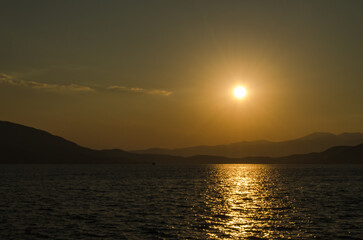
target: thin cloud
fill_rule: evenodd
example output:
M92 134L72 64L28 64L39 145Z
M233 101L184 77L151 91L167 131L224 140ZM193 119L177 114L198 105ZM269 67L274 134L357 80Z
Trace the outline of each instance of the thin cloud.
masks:
M13 77L7 74L1 73L0 74L0 81L4 83L12 84L13 81Z
M13 76L6 74L0 74L0 82L10 85L24 87L35 89L53 90L56 91L63 91L84 92L91 92L96 90L91 87L75 84L74 83L67 85L54 84L44 83L33 81L16 80Z
M107 87L106 88L98 87L97 88L85 85L79 85L74 83L67 85L55 84L45 83L34 81L28 81L20 80L8 74L0 73L0 83L9 85L29 88L34 89L48 90L64 92L84 92L105 91L103 90L110 91L114 91L112 90L121 91L135 93L140 93L154 95L168 96L173 93L170 91L159 89L150 89L135 87L128 87L116 85Z
M115 90L131 92L138 93L142 93L154 95L159 95L168 96L172 94L172 92L170 91L158 89L153 89L137 88L121 86L116 85L114 86L110 86L106 88L109 90Z

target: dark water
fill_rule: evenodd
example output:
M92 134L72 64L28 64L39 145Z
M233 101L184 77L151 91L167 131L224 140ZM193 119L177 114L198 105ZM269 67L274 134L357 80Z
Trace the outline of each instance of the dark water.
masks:
M187 239L363 239L363 166L323 166L241 165L152 166L146 165L85 165L81 166L63 165L38 165L34 166L16 165L0 165L0 239Z

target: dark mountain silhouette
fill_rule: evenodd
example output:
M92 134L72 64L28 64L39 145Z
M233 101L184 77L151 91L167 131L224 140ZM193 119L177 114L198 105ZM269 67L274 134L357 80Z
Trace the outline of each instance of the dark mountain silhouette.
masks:
M252 156L263 156L278 157L296 154L304 154L312 152L320 152L334 146L354 146L363 143L363 134L359 133L344 133L339 135L335 135L330 133L314 133L304 137L287 141L277 142L264 141L264 140L248 142L239 142L226 145L206 146L198 146L185 148L171 149L162 149L158 148L143 150L131 151L135 153L146 154L162 154L189 157L187 156L204 155L211 155L238 158Z
M0 121L0 162L3 163L105 163L134 162L136 158L137 154L128 153L121 150L118 150L117 156L109 156L106 152L89 149L78 145L74 143L44 131L14 123L4 121Z
M357 146L338 146L330 148L328 150L318 153L317 152L305 154L296 154L288 156L280 157L254 157L234 158L230 158L219 156L198 155L189 157L182 157L176 158L168 156L172 158L157 159L153 161L160 163L175 163L198 164L363 164L363 144L361 144Z
M273 159L273 163L279 163L310 164L318 163L321 164L363 164L363 144L355 146L338 146L330 148L328 150L318 153L299 154L283 157Z
M339 146L330 148L320 153L316 152L305 154L298 154L282 157L256 157L230 158L221 156L199 155L187 157L163 155L161 154L140 154L132 153L117 149L107 150L94 150L80 146L74 143L41 130L21 125L3 121L0 121L0 163L3 164L104 164L115 163L128 163L195 164L245 163L252 163L256 164L260 163L273 164L300 164L304 163L315 164L328 164L332 163L341 164L363 164L363 144L355 146ZM310 138L315 136L310 135L305 138ZM349 134L344 136L350 138Z

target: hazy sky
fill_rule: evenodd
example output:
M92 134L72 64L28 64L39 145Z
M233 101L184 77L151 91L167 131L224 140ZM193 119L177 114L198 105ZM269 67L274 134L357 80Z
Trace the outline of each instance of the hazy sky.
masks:
M1 0L0 5L0 119L40 128L88 147L134 149L153 147L179 147L203 144L217 144L259 139L280 140L297 137L316 131L343 132L363 132L363 1L288 1L195 1L149 1L74 1L31 1ZM249 93L242 101L234 98L232 92L235 85L244 85Z

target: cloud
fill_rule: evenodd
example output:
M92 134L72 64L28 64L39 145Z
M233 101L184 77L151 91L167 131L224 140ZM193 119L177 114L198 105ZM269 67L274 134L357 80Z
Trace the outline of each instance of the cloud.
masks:
M106 87L99 87L97 88L85 85L80 85L72 83L67 85L55 84L46 83L34 81L26 81L17 79L13 76L4 73L0 73L0 83L6 84L14 86L24 87L33 89L48 90L64 92L92 92L100 90L107 91L111 91L115 90L136 93L140 93L153 95L157 95L168 96L172 94L172 92L166 90L158 89L150 89L135 87L128 87L115 85Z
M7 74L1 73L0 74L0 82L11 84L13 81L13 77Z
M54 84L44 83L33 81L16 80L13 76L6 74L0 73L0 82L10 85L24 87L26 87L34 89L42 89L46 90L63 91L84 92L91 92L96 90L91 87L75 84L74 83L67 85Z
M137 88L121 86L116 85L114 86L110 86L106 88L109 90L115 90L131 92L138 93L142 93L154 95L159 95L168 96L172 94L172 92L170 91L158 89L153 89Z

